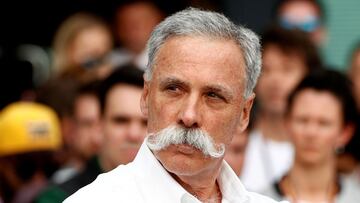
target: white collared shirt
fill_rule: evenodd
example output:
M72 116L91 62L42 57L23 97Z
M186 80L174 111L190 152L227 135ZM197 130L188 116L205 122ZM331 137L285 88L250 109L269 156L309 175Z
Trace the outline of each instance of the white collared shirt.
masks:
M188 192L178 183L170 175L159 162L147 146L145 140L140 149L134 161L126 165L121 165L109 172L99 175L95 181L81 189L64 201L65 203L82 202L114 202L165 203L199 203L201 202ZM224 160L218 179L217 178L222 194L222 203L275 203L275 201L264 196L246 191L238 178L226 162Z

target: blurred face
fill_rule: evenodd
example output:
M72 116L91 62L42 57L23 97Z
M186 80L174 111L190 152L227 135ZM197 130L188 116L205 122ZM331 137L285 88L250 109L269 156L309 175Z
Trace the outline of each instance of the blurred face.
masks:
M77 151L83 158L87 159L94 155L97 152L102 139L100 128L100 108L98 99L94 96L90 94L83 94L78 97L75 101L75 105L74 112L76 125L75 126L75 136L73 142L75 146Z
M286 104L286 100L288 95L291 91L298 83L302 79L306 73L307 69L302 58L297 55L293 54L286 54L282 51L276 46L270 44L264 48L263 55L263 66L262 73L259 79L256 90L259 102L262 110L267 113L271 115L282 116L285 110Z
M242 132L246 128L253 97L247 100L243 99L244 90L245 64L241 51L233 41L213 39L202 37L185 37L172 37L165 42L158 53L151 81L146 82L142 100L142 109L145 115L149 115L148 128L149 133L155 133L169 126L173 125L189 129L199 129L208 133L215 143L228 146L238 126ZM223 157L215 158L210 158L194 147L187 144L173 144L162 150L152 152L167 170L177 175L194 176L201 174L214 173L215 169L220 166Z
M227 150L225 155L225 159L227 162L232 168L237 175L238 177L239 175L240 177L243 166L245 154L246 147L248 140L248 131L241 132L239 128L233 138Z
M355 53L353 58L351 68L351 72L350 77L354 85L354 95L357 102L358 109L360 109L360 51L357 51L357 53Z
M111 50L112 46L112 42L111 37L108 31L103 28L98 26L99 27L91 27L83 30L79 33L77 35L74 39L69 52L69 57L74 65L75 66L80 66L84 63L92 59L97 59L104 56Z
M103 124L104 138L101 156L110 168L107 169L109 170L120 164L126 164L132 161L135 157L140 146L141 145L146 134L146 127L147 119L142 114L140 108L140 99L142 91L142 88L124 84L119 84L111 88L107 96L106 100L103 118Z
M281 20L282 25L286 28L299 28L304 31L310 33L310 37L315 44L321 44L324 40L324 32L323 27L321 24L321 17L318 8L314 4L307 1L299 0L295 1L291 1L283 5L279 12L279 16Z
M158 9L154 7L151 3L141 2L136 2L122 7L117 11L116 18L117 23L116 26L117 31L117 35L121 43L127 48L136 53L139 53L144 50L148 39L153 29L162 19L162 15Z
M342 140L344 137L344 127L342 110L341 105L337 98L327 92L310 89L304 89L294 98L294 102L288 117L287 127L291 138L295 147L296 161L308 165L316 165L335 160L335 148L342 146Z

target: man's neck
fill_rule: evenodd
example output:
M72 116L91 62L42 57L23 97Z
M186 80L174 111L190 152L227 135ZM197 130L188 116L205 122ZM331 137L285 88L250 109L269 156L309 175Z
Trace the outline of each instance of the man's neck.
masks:
M268 139L278 141L288 141L288 137L286 134L283 117L283 115L266 113L267 112L262 112L259 117L259 119L255 125L259 128L263 135L265 139Z
M203 202L221 202L222 197L221 192L219 186L217 182L218 175L219 177L221 164L216 169L206 171L201 174L197 174L193 176L181 175L171 174L178 183L187 191L198 199Z

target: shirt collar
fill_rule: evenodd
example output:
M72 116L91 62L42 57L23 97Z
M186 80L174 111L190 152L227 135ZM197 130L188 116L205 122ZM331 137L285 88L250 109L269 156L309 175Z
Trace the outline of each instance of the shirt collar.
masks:
M239 178L225 160L224 160L221 167L220 174L217 180L223 197L223 202L236 202L238 203L247 202L249 198L248 193L248 192L242 184Z
M170 175L156 158L146 144L147 137L143 143L133 163L135 169L134 174L139 184L144 186L143 190L145 199L148 200L154 201L154 198L160 198L158 202L162 200L180 200L177 202L186 203L199 203L201 202L188 192ZM248 198L247 192L236 175L225 161L223 161L218 181L223 198L223 202L245 202ZM162 191L160 195L154 195L159 193L159 188L166 188L166 191ZM151 187L149 189L149 185L140 183L152 183Z

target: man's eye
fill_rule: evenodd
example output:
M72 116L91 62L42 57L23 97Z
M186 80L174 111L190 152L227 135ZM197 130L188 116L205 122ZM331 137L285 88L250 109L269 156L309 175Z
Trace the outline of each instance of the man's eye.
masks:
M218 99L224 99L222 96L214 92L210 92L206 94L208 95L207 96L211 98Z
M216 93L212 92L209 92L208 94L207 92L207 96L214 98L219 98L219 97Z
M168 90L174 91L178 90L178 87L174 85L171 85L166 88Z
M177 92L181 89L176 85L169 85L164 88L165 90L166 91L173 92Z

